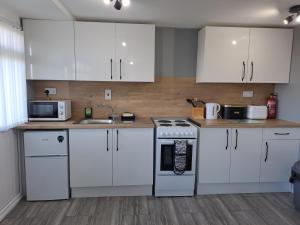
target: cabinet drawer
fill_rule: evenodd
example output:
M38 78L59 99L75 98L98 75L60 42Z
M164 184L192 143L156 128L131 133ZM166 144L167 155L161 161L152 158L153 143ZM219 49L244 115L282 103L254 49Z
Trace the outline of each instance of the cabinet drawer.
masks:
M265 140L276 139L300 139L300 129L298 128L267 128L263 129L263 137Z
M24 133L24 140L25 156L39 156L68 155L68 147L67 132L65 131L28 131Z

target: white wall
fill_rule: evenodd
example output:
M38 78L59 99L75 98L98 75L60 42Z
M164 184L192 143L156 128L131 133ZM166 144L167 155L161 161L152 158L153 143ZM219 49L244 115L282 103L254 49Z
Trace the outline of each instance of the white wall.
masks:
M21 196L20 192L19 177L19 161L17 143L17 135L14 130L10 130L10 131L2 133L0 131L0 222L3 218L15 204L19 201ZM4 7L0 3L0 20L12 24L19 25L19 20L17 14L8 9Z
M300 122L300 62L300 27L298 26L294 31L294 39L293 46L292 59L290 77L290 84L284 84L276 85L275 92L278 93L278 118L282 119Z
M7 212L8 208L13 202L18 200L20 196L19 175L19 164L18 160L17 139L17 133L13 130L7 131L9 132L0 133L0 221L2 218Z

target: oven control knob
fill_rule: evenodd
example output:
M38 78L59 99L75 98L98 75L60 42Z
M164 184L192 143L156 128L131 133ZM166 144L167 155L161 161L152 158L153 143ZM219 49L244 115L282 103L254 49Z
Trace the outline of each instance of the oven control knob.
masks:
M194 133L192 132L189 133L190 136L194 136Z
M174 132L175 136L179 136L179 132L175 132L175 134Z

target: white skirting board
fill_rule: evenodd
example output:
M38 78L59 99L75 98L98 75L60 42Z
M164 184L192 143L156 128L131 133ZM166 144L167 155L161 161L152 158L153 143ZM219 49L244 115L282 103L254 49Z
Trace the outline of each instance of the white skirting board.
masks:
M221 194L229 194L248 193L258 193L279 192L292 192L292 185L289 183L238 183L234 184L198 184L197 191L197 195Z
M4 208L0 210L0 222L4 219L13 208L19 203L23 196L20 194L19 194L13 198Z
M148 186L129 186L109 187L98 187L78 188L71 188L71 194L72 198L77 198L98 197L119 196L152 196L152 185Z

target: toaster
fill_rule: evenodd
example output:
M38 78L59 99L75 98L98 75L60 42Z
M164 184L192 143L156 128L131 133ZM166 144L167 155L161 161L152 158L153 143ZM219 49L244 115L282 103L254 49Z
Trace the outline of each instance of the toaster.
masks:
M257 106L253 105L249 105L247 108L247 118L250 119L267 119L268 113L268 111L267 106L263 105Z
M225 119L246 119L247 107L248 106L238 105L223 105L222 108L222 118Z

